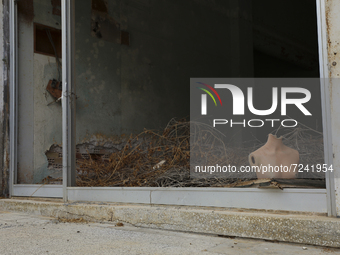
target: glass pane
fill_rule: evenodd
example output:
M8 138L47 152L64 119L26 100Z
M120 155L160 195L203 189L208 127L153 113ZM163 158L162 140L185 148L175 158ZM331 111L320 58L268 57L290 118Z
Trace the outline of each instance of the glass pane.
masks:
M57 100L61 95L61 25L60 6L53 6L50 1L35 0L33 1L18 1L18 39L19 77L18 92L19 96L18 107L18 178L17 182L20 184L60 184L62 175L62 151L61 147L62 139L62 115L61 102Z
M293 1L272 1L266 0L254 1L169 1L128 1L76 0L76 46L77 124L77 186L127 186L202 187L235 185L239 182L256 179L256 175L242 176L242 180L232 179L190 178L190 128L193 124L190 119L190 78L220 78L275 77L279 78L302 77L318 78L319 74L315 2L297 3ZM301 161L308 162L311 157L323 163L323 149L319 85L311 87L316 109L312 117L295 131L276 127L252 132L248 129L231 131L227 136L232 139L232 146L220 141L219 146L227 146L228 157L239 157L238 164L249 165L248 154L266 143L269 133L283 135L292 148L311 148L311 144L303 143L311 136L317 152L315 156L307 155L308 151L300 151ZM256 89L256 107L262 107L271 92ZM206 135L212 136L211 127L201 126ZM324 180L320 180L317 187L324 186ZM295 138L303 139L297 145ZM302 186L295 183L293 187Z

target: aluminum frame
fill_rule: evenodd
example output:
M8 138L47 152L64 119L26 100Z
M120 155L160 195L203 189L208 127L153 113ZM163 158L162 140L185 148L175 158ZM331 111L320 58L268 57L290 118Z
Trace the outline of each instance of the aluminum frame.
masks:
M125 187L95 187L91 188L87 187L78 187L76 188L68 188L69 198L70 201L85 201L108 202L135 203L157 205L175 205L198 206L213 207L236 208L267 210L293 211L323 213L327 213L326 189L298 189L272 190L253 188L151 188L141 187L137 188Z
M58 198L62 198L63 196L63 190L62 185L46 185L26 184L15 184L17 185L13 185L13 196L24 197L39 197Z
M322 113L324 136L324 145L325 163L329 165L333 163L332 156L332 140L330 120L330 106L328 98L329 98L327 65L328 61L327 56L327 27L325 13L325 0L316 0L317 10L318 33L319 49L319 54L321 90ZM334 181L334 173L326 172L326 190L327 212L329 216L336 216ZM71 8L70 2L75 2L72 0L68 1L66 0L62 0L62 14L64 25L75 14L70 11L74 11L74 4ZM68 30L63 32L63 47L65 45L67 38L64 38L64 34L68 35L68 39L74 41L74 35L70 26L71 22L68 25L62 28ZM90 190L94 191L99 189L69 188L64 186L64 201L68 201L68 192L70 191L81 190L86 191ZM64 164L63 168L64 170L64 177L72 175L72 171L76 168ZM72 68L74 67L67 67L66 75L70 74L73 75ZM87 198L91 197L95 200L86 200L89 201L97 201L101 197L88 195ZM68 45L68 53L72 55L72 50L75 49ZM68 138L71 134L70 129L66 130ZM114 190L118 189L108 187L105 191ZM247 189L241 190L241 188L234 192L239 192L249 190ZM71 62L74 58L69 59L68 55L68 63L75 63ZM255 189L251 191L257 194L260 192ZM71 198L77 198L72 192ZM64 103L63 105L63 121L64 119ZM68 103L68 111L72 110ZM75 119L68 120L70 124ZM68 128L75 128L75 122L74 125ZM259 191L263 194L269 194L262 191ZM78 198L82 198L78 193L74 193L79 195ZM65 136L65 133L63 133L63 140ZM71 186L67 181L67 186ZM66 67L63 62L63 68ZM67 60L64 56L63 60ZM66 84L66 90L67 92L67 82ZM63 77L64 75L64 68L63 70ZM65 119L66 119L70 116L68 115ZM102 195L106 197L104 193ZM72 156L74 159L75 155Z
M86 201L109 202L135 203L157 205L175 205L198 206L213 207L236 208L248 209L271 210L327 213L326 190L322 189L296 189L272 190L253 188L155 188L103 187L96 187L90 188L88 187L68 188L69 197L70 201Z
M232 207L254 209L303 211L312 212L326 212L330 215L334 215L333 209L332 187L331 176L327 176L327 189L286 189L282 191L247 188L170 188L145 188L95 187L91 188L85 187L69 187L74 185L75 163L75 112L74 61L74 0L62 0L62 35L63 55L62 59L63 89L62 104L63 110L63 185L16 185L17 157L17 105L18 101L17 80L17 15L16 0L10 0L10 33L11 51L10 106L10 196L26 196L63 197L64 201L72 200L118 202L123 202L186 205ZM320 59L320 71L324 78L327 63L327 50L325 42L326 36L325 9L324 0L317 0L318 14L319 43ZM322 84L322 102L323 110L326 114L323 120L324 130L331 130L329 125L330 113L327 101L327 84ZM331 133L327 132L325 136L325 154L327 162L331 162L332 149L331 144ZM207 196L203 200L202 196Z
M326 199L327 195L325 189L296 189L272 190L252 188L161 188L135 187L67 187L69 201L78 201L118 203L129 203L155 205L175 205L198 206L213 207L236 208L266 210L293 211L319 213L327 213L327 203ZM46 197L63 198L63 189L62 185L14 185L13 196Z
M9 79L10 105L9 120L10 118L10 130L9 134L10 144L10 156L9 154L10 161L9 168L10 166L9 183L9 196L11 197L13 193L13 185L17 183L17 155L18 119L18 55L17 53L18 49L18 44L17 37L18 39L17 22L17 1L11 0L9 2L10 15L9 13L10 43L10 75Z

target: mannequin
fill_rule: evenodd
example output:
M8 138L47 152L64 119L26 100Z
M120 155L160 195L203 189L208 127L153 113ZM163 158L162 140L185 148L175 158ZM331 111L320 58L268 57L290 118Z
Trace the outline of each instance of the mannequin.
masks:
M269 134L267 143L257 150L249 155L249 162L251 166L269 166L273 167L277 166L276 170L282 165L283 167L286 166L285 170L290 168L290 171L284 172L283 170L277 171L263 172L261 171L256 173L258 178L286 178L291 179L296 178L298 168L290 165L299 163L299 152L296 150L288 147L282 143L282 137L279 138L274 135ZM295 172L293 171L295 167Z

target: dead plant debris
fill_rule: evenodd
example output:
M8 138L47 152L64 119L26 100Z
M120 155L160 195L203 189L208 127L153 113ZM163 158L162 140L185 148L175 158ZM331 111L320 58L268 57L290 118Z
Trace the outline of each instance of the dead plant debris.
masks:
M86 158L78 159L77 168L77 186L85 186L152 187L230 187L237 186L236 183L256 179L255 173L247 174L238 179L225 177L217 178L190 178L190 140L193 152L204 158L208 158L212 165L218 164L235 165L248 165L248 154L264 144L256 141L253 146L242 148L226 147L220 134L211 127L200 123L172 119L162 132L146 130L136 136L129 138L122 150L111 154L107 159L94 158L90 156ZM300 124L295 128L286 129L280 128L272 133L283 135L285 144L300 151L300 164L317 164L324 162L322 133ZM309 178L324 178L318 172ZM195 137L190 137L190 130L195 129Z

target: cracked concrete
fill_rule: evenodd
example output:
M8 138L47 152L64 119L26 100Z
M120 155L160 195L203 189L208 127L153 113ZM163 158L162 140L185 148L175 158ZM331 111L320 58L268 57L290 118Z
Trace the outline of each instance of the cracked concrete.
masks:
M191 233L212 234L239 237L261 239L275 241L281 241L304 244L317 245L328 247L340 247L340 219L316 215L277 213L272 212L242 211L223 208L206 208L182 206L156 206L132 204L127 204L81 203L83 202L65 204L58 200L32 200L2 199L0 202L0 208L3 210L12 211L65 219L82 219L87 221L100 222L124 222L138 227L155 228L165 230L193 232Z
M35 216L22 213L17 213L0 211L0 254L102 254L184 254L256 254L282 254L312 255L340 253L340 249L274 242L269 242L250 239L220 237L216 235L206 235L135 227L128 224L118 227L123 224L105 223L98 223L79 221L82 223L63 223L52 217Z

